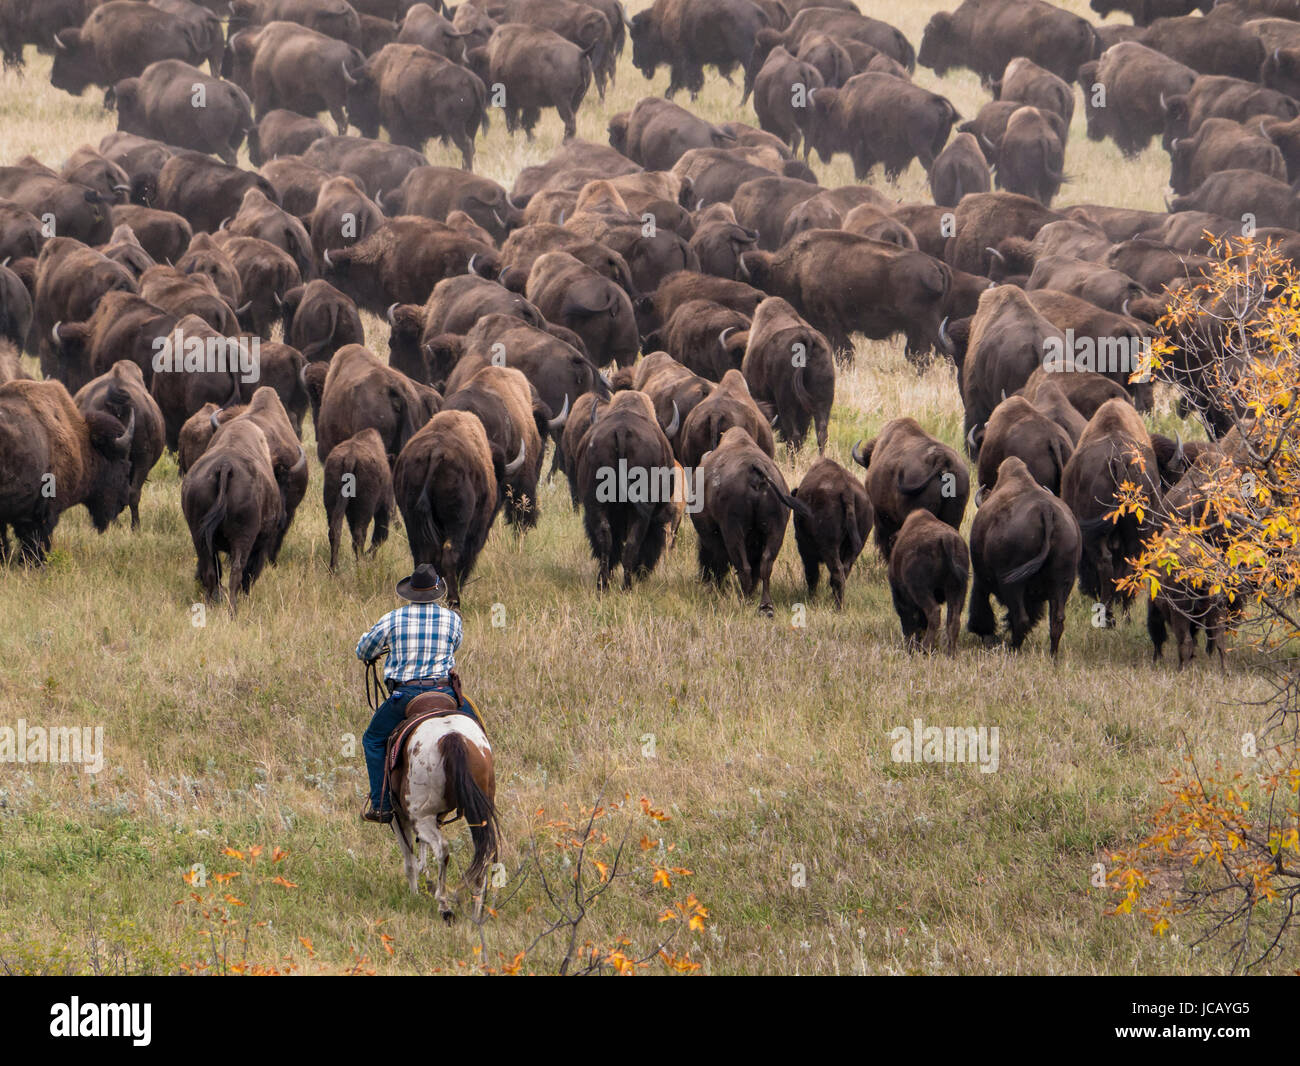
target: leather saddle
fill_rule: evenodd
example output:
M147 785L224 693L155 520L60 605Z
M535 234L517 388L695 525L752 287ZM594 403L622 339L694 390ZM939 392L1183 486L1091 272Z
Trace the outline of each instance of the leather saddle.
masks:
M406 772L405 758L406 744L413 731L423 723L432 719L461 713L459 703L452 695L438 691L425 691L414 697L407 703L404 718L388 737L386 750L384 791L388 797L388 803L396 809L400 807L395 798L400 796ZM443 816L439 816L439 824L443 824Z

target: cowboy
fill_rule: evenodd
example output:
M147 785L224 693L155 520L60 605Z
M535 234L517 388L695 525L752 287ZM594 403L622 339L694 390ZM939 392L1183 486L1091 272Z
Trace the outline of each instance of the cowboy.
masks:
M422 564L396 585L396 594L409 602L384 615L358 642L356 656L369 664L387 651L384 676L390 694L376 712L362 738L369 779L370 797L362 816L367 821L390 823L393 816L388 796L382 794L384 787L384 764L387 738L404 718L408 701L423 692L434 690L450 694L459 701L459 711L482 723L472 703L462 695L455 669L455 653L463 639L462 619L456 611L440 604L447 586L432 564Z

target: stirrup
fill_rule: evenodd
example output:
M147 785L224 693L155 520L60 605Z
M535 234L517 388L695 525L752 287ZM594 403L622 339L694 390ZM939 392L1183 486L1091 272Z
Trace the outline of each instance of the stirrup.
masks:
M390 823L393 819L393 812L391 808L384 811L376 811L371 803L368 799L366 805L362 812L362 818L367 821L379 823Z

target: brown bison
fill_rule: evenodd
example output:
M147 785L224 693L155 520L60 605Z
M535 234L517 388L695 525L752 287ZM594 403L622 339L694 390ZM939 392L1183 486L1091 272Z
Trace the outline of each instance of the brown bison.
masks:
M283 511L267 438L256 421L237 417L214 434L211 443L181 480L181 505L197 555L196 577L209 600L216 600L223 581L220 554L227 554L229 571L228 598L232 611L239 592L248 593L268 560L268 550L282 528Z
M918 647L927 652L933 651L942 629L946 629L945 649L949 655L955 651L960 627L960 615L965 602L970 569L970 556L965 542L955 530L924 509L910 512L897 535L887 568L893 604L901 624L905 642L910 650ZM942 622L941 615L945 605L947 610L946 627Z
M661 64L670 68L670 80L666 95L670 98L684 87L694 99L704 86L704 66L713 64L725 78L738 67L745 67L753 53L756 35L770 24L762 9L747 0L712 0L702 3L691 0L655 0L654 5L631 18L629 30L633 45L632 62L646 78L652 78Z
M957 453L925 432L913 418L903 416L886 423L877 437L863 445L860 441L852 451L853 459L867 470L865 486L873 507L877 545L886 560L890 558L896 536L910 513L919 510L928 511L954 529L959 529L969 493L969 472Z
M772 458L759 447L743 427L733 426L724 433L715 448L702 460L699 484L702 497L692 515L698 538L698 559L702 579L720 585L730 568L736 571L742 598L747 599L758 585L760 589L759 612L769 617L775 614L770 589L772 567L780 551L791 511L811 517L811 510L789 492L784 478Z
M873 510L864 488L850 473L833 460L823 457L815 461L792 494L808 508L810 514L796 513L794 517L795 537L810 597L816 594L822 565L826 568L836 609L843 606L844 588L851 570L867 541L873 524Z
M178 59L196 66L210 57L218 45L207 32L193 21L158 8L131 0L112 0L94 8L81 26L63 29L54 35L55 52L50 81L57 88L79 96L91 83L107 88L126 78L138 75L153 62L169 59Z
M970 439L977 457L977 482L982 493L992 489L1005 458L1016 457L1023 461L1036 483L1059 495L1063 471L1073 449L1073 441L1067 431L1056 421L1023 396L1011 395L998 404L984 425L973 430Z
M968 630L991 645L998 627L988 598L995 596L1006 607L1011 648L1018 649L1041 617L1045 605L1049 610L1050 654L1056 656L1064 629L1066 604L1078 570L1081 553L1080 527L1071 510L1036 479L1021 459L1013 455L1002 461L995 475L996 485L977 510L971 529L969 549L974 572Z
M367 138L377 138L381 124L388 130L392 144L420 150L431 137L454 145L462 155L464 170L472 169L476 133L488 127L488 97L483 83L473 72L417 45L389 44L357 69L348 93L348 115Z
M339 546L345 518L351 535L355 559L359 564L368 531L373 523L369 554L374 554L387 538L390 520L395 504L390 462L377 431L371 427L338 444L331 450L324 463L323 497L328 526L331 572L337 571Z
M1112 605L1118 600L1127 606L1133 596L1132 590L1120 590L1115 585L1131 572L1132 560L1138 556L1147 537L1155 531L1152 510L1161 503L1157 462L1146 427L1130 403L1113 398L1102 405L1090 420L1067 465L1062 480L1062 498L1074 513L1084 537L1078 584L1083 592L1105 606L1109 623L1113 625ZM1121 487L1128 482L1144 495L1149 503L1142 518L1130 511L1113 521L1110 516L1120 502Z
M613 362L622 367L635 360L640 344L632 302L621 287L566 252L547 252L534 261L525 290L527 298L549 321L572 329L582 340L588 354L597 367Z
M393 471L394 494L405 523L414 564L432 563L448 583L447 604L456 609L460 604L462 586L469 577L490 531L498 500L497 480L502 468L502 457L492 452L481 421L466 411L448 411L435 414L402 448Z
M365 339L364 328L354 303L326 281L315 279L286 293L281 303L285 341L301 352L307 362L328 362L338 350L348 345L362 345Z
M964 132L958 134L935 159L929 169L929 182L935 205L954 208L967 193L987 193L991 187L991 176L988 162L974 135Z
M338 351L330 362L316 424L318 457L322 463L335 445L368 427L379 431L387 455L399 455L404 446L441 407L441 398L433 389L416 383L388 366L361 345L348 345Z
M807 230L776 252L752 251L741 256L742 277L771 295L784 297L815 328L821 331L836 351L851 351L850 333L859 332L872 339L884 339L904 332L908 353L923 353L941 346L940 328L952 283L950 267L928 255L841 231Z
M111 89L111 101L118 114L117 129L144 137L156 139L177 147L216 154L227 164L236 165L238 151L253 124L251 103L242 89L224 80L205 75L193 66L179 60L170 59L148 65L139 77L120 80Z
M775 456L775 446L771 425L754 400L740 371L730 369L723 377L721 382L694 406L685 417L675 438L675 451L683 466L692 471L699 466L708 452L716 447L728 429L735 427L743 429L764 455Z
M9 530L13 531L22 560L42 565L50 546L53 531L64 511L84 503L96 531L103 531L129 503L132 438L135 425L129 414L125 426L111 411L97 406L81 412L63 385L56 381L16 380L0 384L0 551L5 559L11 558ZM131 406L129 397L121 391L104 395L119 412Z
M835 371L832 351L825 337L806 322L787 301L779 297L770 297L759 305L750 327L741 370L754 400L771 405L778 413L774 425L793 452L801 448L810 426L814 426L819 454L824 452L828 438L829 420L835 392Z
M592 553L598 564L598 589L608 589L612 569L621 564L625 589L652 571L662 556L672 512L676 473L673 453L648 396L637 391L617 393L607 404L601 405L593 398L590 409L581 411L586 428L568 458L575 497L582 501L585 529Z
M942 77L950 68L969 67L990 81L999 77L1012 59L1022 55L1068 82L1075 80L1079 67L1096 56L1098 44L1096 31L1086 20L1040 0L964 0L955 12L933 14L925 28L917 61Z
M592 54L547 28L511 22L497 27L485 46L471 49L466 58L469 67L493 93L503 92L502 105L508 132L522 128L530 138L544 108L554 108L562 122L566 139L576 136L576 115L591 83L593 67ZM588 9L592 15L603 19L599 12Z

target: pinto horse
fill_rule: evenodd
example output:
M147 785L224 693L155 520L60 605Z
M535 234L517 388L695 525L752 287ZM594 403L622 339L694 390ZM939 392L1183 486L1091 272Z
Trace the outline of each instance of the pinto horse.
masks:
M434 895L442 918L449 923L453 920L452 904L445 885L450 850L441 826L464 816L475 849L464 879L473 894L473 919L481 917L489 869L497 857L500 835L494 802L495 780L491 747L480 724L465 714L443 713L400 728L396 740L403 748L389 775L389 790L394 812L392 824L404 860L405 870L412 893L418 895L418 875L427 869L428 852L431 847L439 869ZM420 718L420 697L415 697L407 719Z

